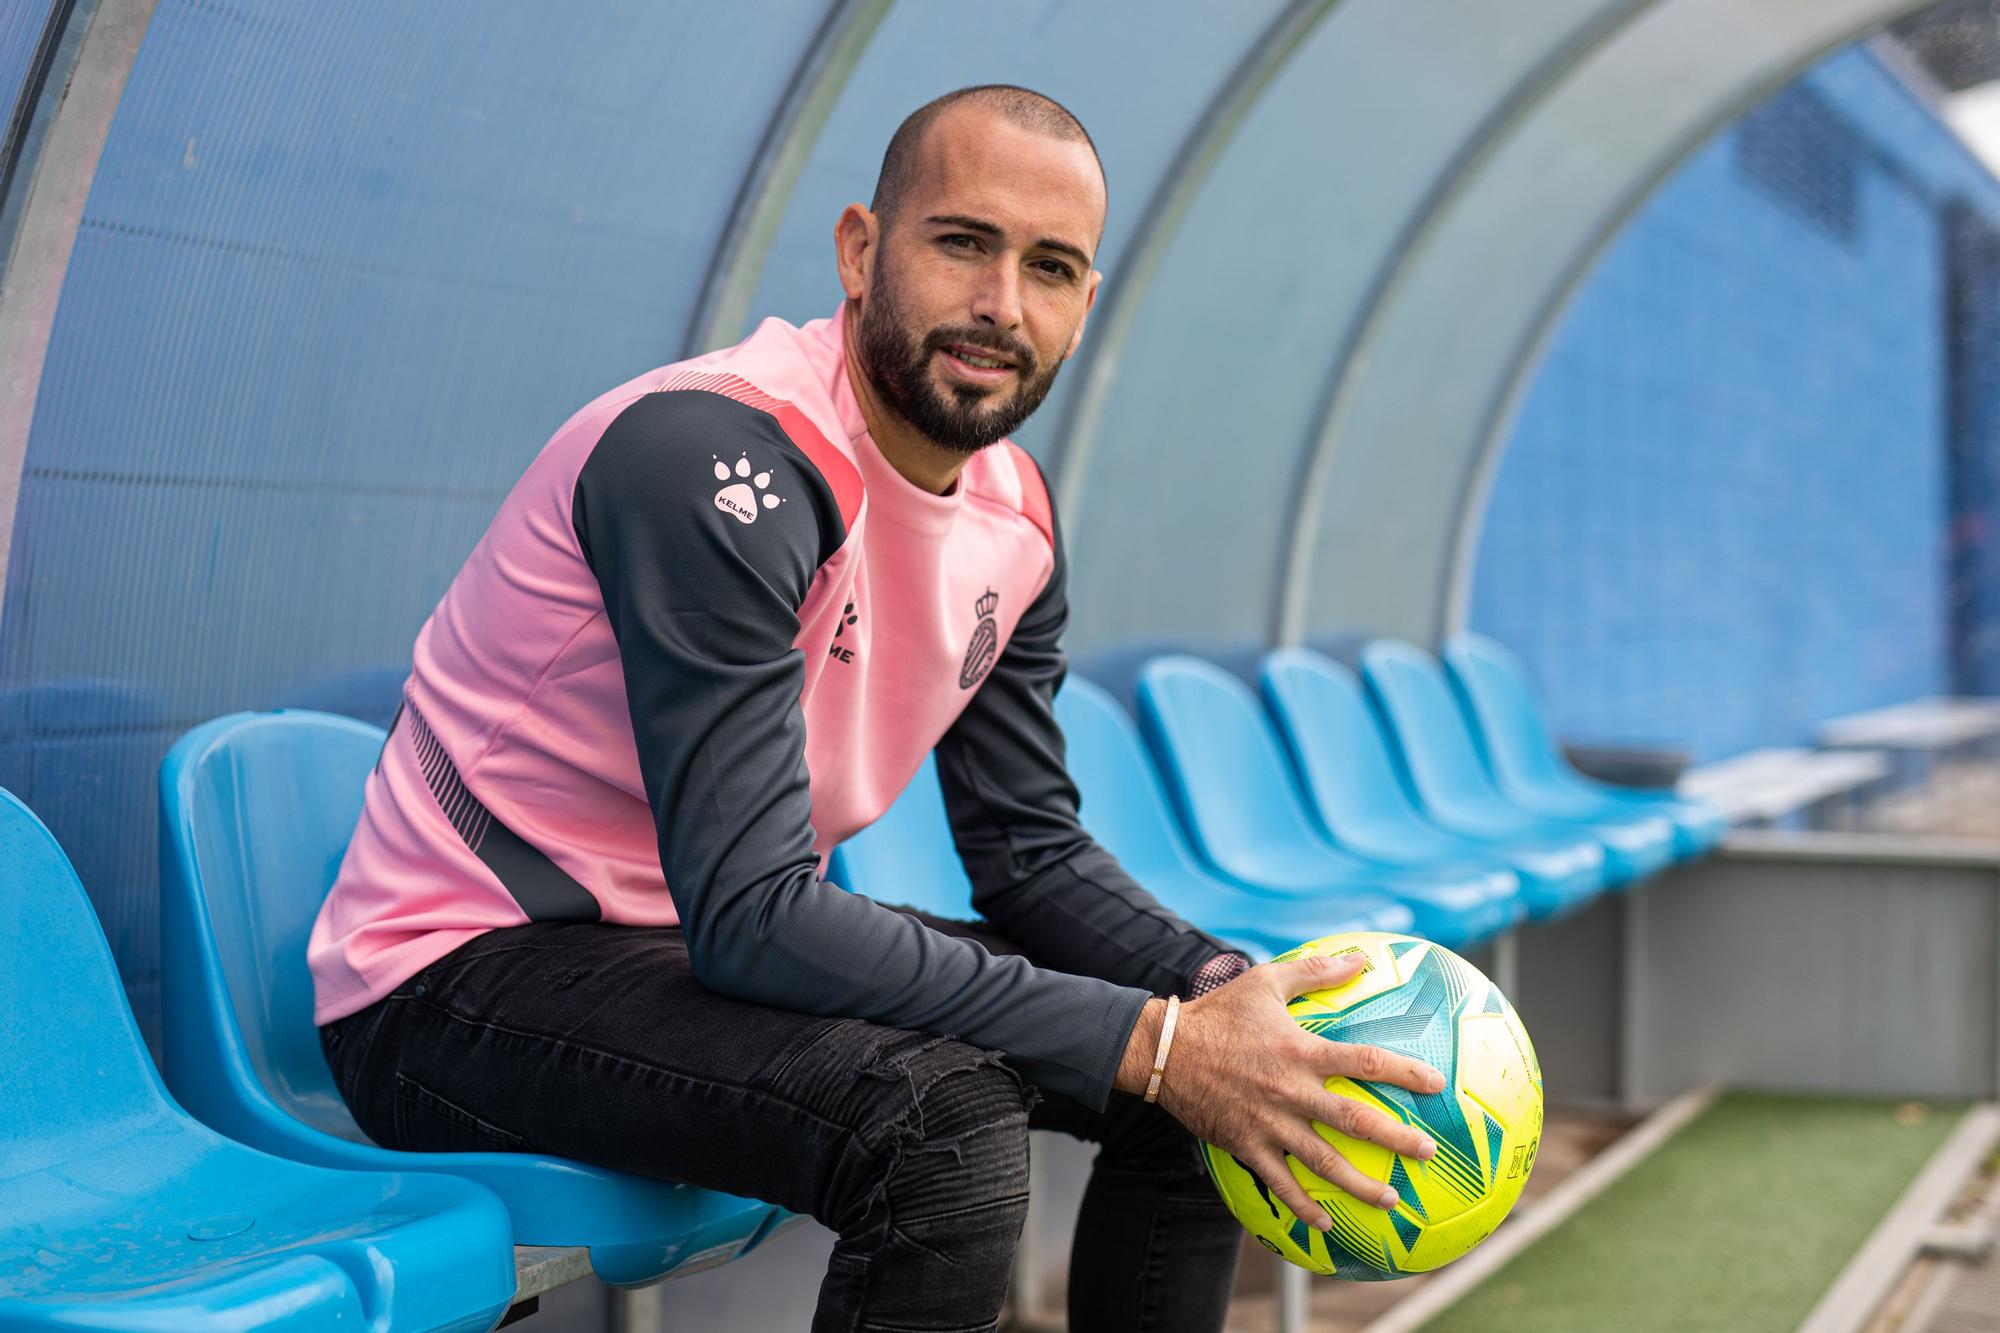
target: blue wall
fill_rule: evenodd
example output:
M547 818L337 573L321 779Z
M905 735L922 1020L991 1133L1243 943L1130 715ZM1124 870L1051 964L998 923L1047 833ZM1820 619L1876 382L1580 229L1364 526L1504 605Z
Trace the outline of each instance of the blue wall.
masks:
M1950 210L1947 234L1954 279L1949 297L1948 335L1952 360L1950 461L1955 502L1952 521L1949 601L1953 620L1954 690L1965 693L2000 694L2000 228L1975 209L1954 205Z
M1536 673L1559 730L1574 739L1686 745L1702 758L1809 739L1815 720L1950 688L1951 651L1947 583L1950 555L1944 206L1953 196L2000 217L2000 190L1941 125L1867 53L1842 54L1703 150L1664 187L1608 252L1561 324L1520 413L1496 481L1476 567L1471 624L1519 650Z

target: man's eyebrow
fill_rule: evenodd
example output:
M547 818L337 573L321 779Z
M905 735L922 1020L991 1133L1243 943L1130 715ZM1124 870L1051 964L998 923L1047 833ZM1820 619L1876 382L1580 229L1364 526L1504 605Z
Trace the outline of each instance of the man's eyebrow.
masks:
M968 231L995 237L1004 236L1003 229L989 221L965 215L931 215L925 219L929 223L955 227ZM1035 248L1051 250L1071 256L1088 268L1092 265L1092 257L1078 245L1055 238L1044 237L1035 241Z

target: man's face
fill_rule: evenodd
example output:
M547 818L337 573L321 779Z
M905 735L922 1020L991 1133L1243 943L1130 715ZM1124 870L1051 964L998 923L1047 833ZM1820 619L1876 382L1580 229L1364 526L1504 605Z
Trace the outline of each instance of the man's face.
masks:
M920 172L879 237L874 265L861 306L858 343L870 383L886 405L937 444L970 454L1012 433L1044 400L1063 361L1074 351L1098 280L1090 262L1101 231L1105 200L1101 176L1088 146L1049 138L1014 125L989 109L954 106L934 122L924 140Z

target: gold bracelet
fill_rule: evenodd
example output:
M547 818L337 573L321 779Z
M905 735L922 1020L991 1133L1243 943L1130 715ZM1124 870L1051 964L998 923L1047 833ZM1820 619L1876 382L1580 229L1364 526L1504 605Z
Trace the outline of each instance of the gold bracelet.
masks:
M1160 1090L1170 1048L1177 1022L1180 999L1177 995L1168 997L1167 1005L1150 1080L1143 1099L1149 1103L1155 1102Z

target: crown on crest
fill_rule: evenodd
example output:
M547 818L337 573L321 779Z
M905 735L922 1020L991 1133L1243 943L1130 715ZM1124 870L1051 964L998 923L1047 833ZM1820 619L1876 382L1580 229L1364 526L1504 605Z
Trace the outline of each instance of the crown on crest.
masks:
M976 612L982 618L990 617L997 606L1000 596L989 588L985 594L976 601Z

